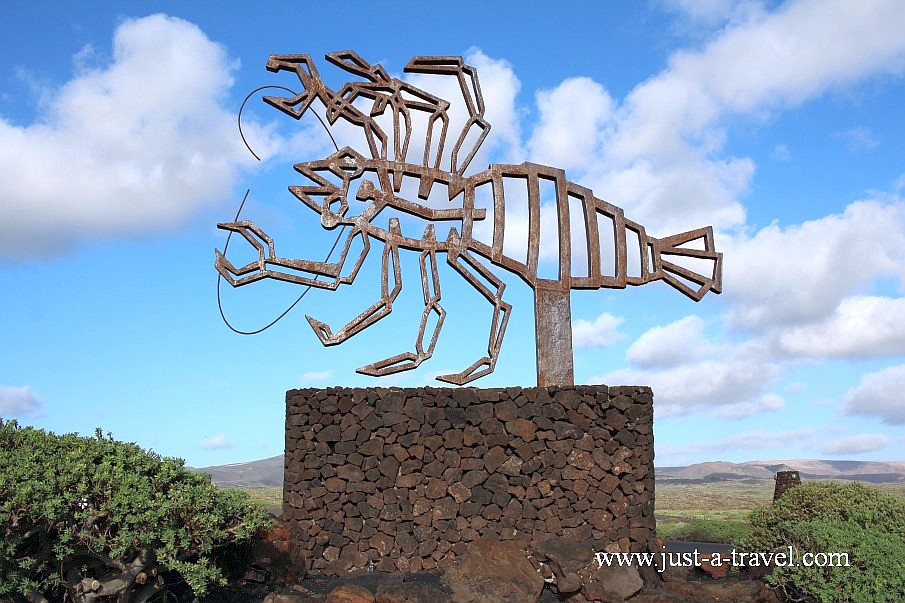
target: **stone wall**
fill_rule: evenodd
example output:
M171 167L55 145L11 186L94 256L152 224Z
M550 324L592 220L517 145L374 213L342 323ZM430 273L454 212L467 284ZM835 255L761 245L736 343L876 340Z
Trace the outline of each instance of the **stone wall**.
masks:
M292 532L292 561L307 572L328 574L363 568L385 571L415 571L447 566L476 539L483 537L541 542L553 536L588 545L593 550L643 551L655 535L652 413L652 391L645 387L598 386L484 389L465 388L367 389L338 388L290 390L287 395L283 517Z

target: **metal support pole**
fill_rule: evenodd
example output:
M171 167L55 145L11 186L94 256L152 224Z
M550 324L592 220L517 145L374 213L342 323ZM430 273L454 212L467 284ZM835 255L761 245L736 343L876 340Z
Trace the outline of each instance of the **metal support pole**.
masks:
M559 283L554 287L546 286L540 282L535 287L535 313L537 364L537 383L538 387L574 385L571 320L570 291Z

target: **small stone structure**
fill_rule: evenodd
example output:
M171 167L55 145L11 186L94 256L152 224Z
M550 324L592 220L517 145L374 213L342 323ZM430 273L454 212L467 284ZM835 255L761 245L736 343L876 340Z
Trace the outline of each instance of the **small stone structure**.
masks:
M644 551L655 536L652 391L646 387L588 386L483 389L463 388L339 388L290 390L287 394L283 518L292 533L291 558L296 567L310 573L335 574L362 568L384 571L415 571L447 566L464 553L470 542L486 537L539 543L556 536L587 547L589 560L593 550Z
M801 484L801 479L798 471L790 470L783 471L778 471L775 476L775 486L773 498L774 502L778 500L787 490Z

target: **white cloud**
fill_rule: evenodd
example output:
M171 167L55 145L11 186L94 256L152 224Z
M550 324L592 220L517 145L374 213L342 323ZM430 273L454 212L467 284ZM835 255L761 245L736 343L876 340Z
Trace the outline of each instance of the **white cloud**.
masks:
M808 383L801 381L794 381L796 382L789 383L784 389L785 392L790 393L803 393L808 391Z
M203 441L199 445L202 449L209 450L214 450L225 449L234 447L234 444L228 440L226 433L222 433L218 435Z
M593 173L586 176L588 182L597 195L608 198L626 210L626 216L646 227L648 234L661 237L682 232L710 224L717 228L742 224L746 216L745 211L738 199L747 189L756 168L752 159L731 157L723 159L704 158L690 148L685 150L669 161L657 162L644 155L625 163L623 167L599 174Z
M617 317L605 312L592 321L581 319L573 320L572 327L573 347L580 348L595 346L607 346L619 339L621 335L618 328L625 320L621 317Z
M741 402L723 406L717 411L717 415L723 418L737 420L743 419L766 412L782 410L785 406L785 401L780 397L774 394L766 394L756 400Z
M721 236L725 256L723 282L724 295L735 304L731 316L735 323L746 328L756 329L787 326L824 320L837 311L843 299L882 277L897 276L905 282L905 203L897 199L887 203L877 200L858 201L849 205L842 214L831 215L784 228L774 222L753 235Z
M736 420L783 409L786 405L784 399L768 390L782 371L780 366L772 360L769 347L761 340L755 339L727 344L718 344L705 335L705 322L697 316L691 315L666 325L653 327L640 336L627 350L626 357L633 367L590 378L590 382L607 383L643 383L651 386L655 393L655 409L658 419L701 412L725 419Z
M710 350L710 356L662 369L631 368L619 370L600 376L591 377L590 383L642 383L651 386L655 393L655 408L658 418L688 414L705 409L718 410L725 407L724 416L758 413L777 409L775 398L765 397L770 384L779 374L780 368L767 359L763 347L754 342L742 343L726 351L705 341L701 344Z
M703 333L704 321L695 315L690 315L668 325L652 328L640 336L629 348L626 353L626 358L634 364L644 368L666 367L675 366L699 359L711 350L712 346L706 340Z
M791 152L786 144L780 144L775 146L772 153L772 157L780 161L786 162L792 159Z
M796 429L783 432L767 432L760 430L739 434L716 440L679 446L663 446L657 449L658 454L671 455L731 452L742 450L781 449L787 448L790 442L807 442L813 439L816 433L814 429Z
M838 438L825 443L820 448L821 453L829 455L841 455L858 454L876 451L881 449L887 446L889 442L888 436L877 434L858 434L854 435Z
M44 400L32 392L29 386L16 387L0 386L0 415L25 417L26 416L36 416L41 414L41 408L44 404Z
M854 296L843 300L830 316L818 322L788 327L778 332L775 337L780 349L789 354L814 357L828 356L850 358L867 358L905 354L905 298L894 298L867 296Z
M543 149L559 149L562 145L548 133L552 124L558 124L567 107L578 107L579 119L565 130L573 134L586 157L583 173L569 175L627 210L627 214L657 236L710 224L722 229L743 224L746 214L738 198L747 191L756 167L749 157L716 157L724 149L726 120L740 115L762 120L772 111L805 102L833 88L843 87L876 75L901 73L905 60L905 14L896 0L875 0L853 3L843 0L801 0L785 3L770 13L758 2L678 3L678 8L691 16L711 21L728 20L728 24L699 50L675 52L669 59L668 68L636 87L613 109L607 92L590 82L568 80L539 96L541 119L531 141L555 141ZM572 153L563 151L553 154L560 160L574 164ZM582 98L568 98L569 90L583 92ZM556 99L563 107L552 110L549 104ZM581 124L585 129L575 134Z
M565 169L580 168L596 153L600 144L601 129L607 121L612 119L614 108L613 101L603 86L586 77L568 78L551 90L542 90L536 93L536 102L539 113L539 123L535 126L528 144L530 161Z
M736 20L762 12L762 2L755 0L668 0L666 6L672 8L692 21L706 26L710 29L728 20Z
M160 14L123 22L114 32L112 61L104 67L85 68L90 56L83 51L76 57L81 67L74 77L47 96L41 107L42 118L27 126L18 126L0 117L0 165L5 173L18 175L0 180L0 195L6 234L0 241L0 257L14 258L58 253L76 241L90 237L119 235L173 228L200 209L229 195L239 165L250 158L242 147L234 125L234 111L222 108L235 66L221 46L209 40L198 26Z
M897 0L868 0L854 4L845 0L800 0L786 3L773 13L763 13L728 28L700 52L680 52L671 57L670 70L675 90L685 92L679 99L697 101L707 97L702 107L693 110L690 103L679 103L678 111L687 111L693 119L685 125L693 127L721 108L743 113L762 106L769 107L800 103L834 86L847 84L874 73L899 73L905 59L905 42L900 34L905 22L905 17Z
M859 385L847 392L842 404L842 408L845 413L851 415L859 415L879 418L885 423L895 425L905 425L905 365L896 365L876 372L868 373L862 376Z
M880 145L882 141L868 128L862 126L834 133L834 137L841 140L847 145L849 149L856 151L862 151L874 149Z

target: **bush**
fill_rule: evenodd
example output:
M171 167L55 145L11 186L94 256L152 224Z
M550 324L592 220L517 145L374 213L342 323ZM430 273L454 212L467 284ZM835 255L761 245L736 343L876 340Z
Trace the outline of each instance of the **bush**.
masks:
M52 600L145 602L167 587L164 574L179 574L198 598L204 596L210 586L225 582L221 572L211 560L212 554L231 544L246 540L272 522L264 508L249 504L243 492L217 489L207 476L189 472L181 459L163 458L132 443L116 442L98 428L95 439L69 434L62 436L0 420L0 525L5 535L0 546L0 595L28 596L33 600L46 596Z
M793 546L796 564L774 567L766 577L767 583L782 589L790 600L840 603L847 602L867 603L872 602L905 601L905 574L900 570L905 559L905 500L859 483L814 482L793 487L771 506L757 508L750 514L751 534L741 543L740 550L756 553L782 552ZM804 553L847 553L848 565L832 567L805 566Z

